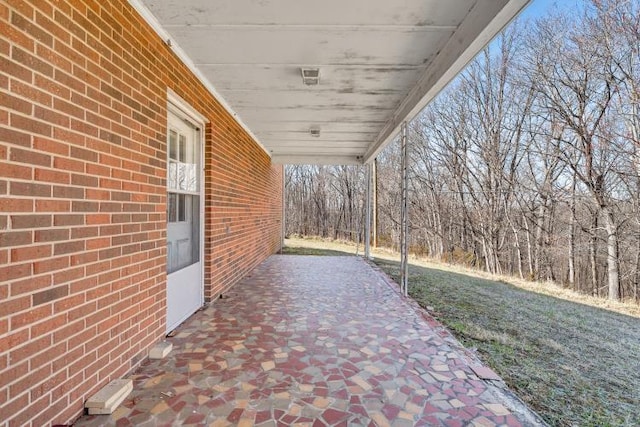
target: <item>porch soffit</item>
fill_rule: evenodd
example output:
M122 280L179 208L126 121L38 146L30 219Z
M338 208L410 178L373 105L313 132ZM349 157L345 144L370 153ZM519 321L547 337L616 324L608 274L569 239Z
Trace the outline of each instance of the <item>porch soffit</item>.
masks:
M327 164L360 164L370 162L398 132L402 122L413 118L490 40L522 10L530 0L321 0L129 0L163 38L170 39L172 47L256 139L276 163ZM319 69L319 85L304 85L301 68ZM311 129L319 131L319 136L311 135Z

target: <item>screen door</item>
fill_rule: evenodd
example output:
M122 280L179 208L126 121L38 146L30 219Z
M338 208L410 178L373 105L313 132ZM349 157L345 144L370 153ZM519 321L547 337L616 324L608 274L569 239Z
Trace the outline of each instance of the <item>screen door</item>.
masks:
M170 112L168 123L167 208L167 331L171 331L200 307L203 301L203 273L201 255L201 245L203 238L201 219L202 202L201 143L198 129L182 118Z

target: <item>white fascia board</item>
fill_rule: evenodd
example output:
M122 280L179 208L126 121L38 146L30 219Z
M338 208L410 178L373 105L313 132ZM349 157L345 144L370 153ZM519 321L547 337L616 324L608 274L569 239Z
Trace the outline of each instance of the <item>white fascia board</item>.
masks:
M129 4L135 9L152 28L160 38L166 42L169 47L189 69L213 96L234 119L251 137L262 149L271 158L271 153L260 141L247 125L243 122L241 118L215 88L211 82L203 75L183 49L172 39L170 34L165 30L157 19L151 12L142 2L142 0L128 0Z
M361 156L319 155L273 155L272 157L272 163L276 164L289 165L289 164L294 165L363 165Z
M467 17L452 36L438 55L400 105L393 116L380 132L365 154L363 163L371 163L376 157L397 134L403 122L411 120L445 88L474 58L486 46L518 15L531 0L508 0L506 4L500 2L496 0L478 0L470 11ZM459 42L472 34L477 34L469 45ZM488 22L481 17L488 12L496 15ZM484 25L483 29L478 32L477 25Z

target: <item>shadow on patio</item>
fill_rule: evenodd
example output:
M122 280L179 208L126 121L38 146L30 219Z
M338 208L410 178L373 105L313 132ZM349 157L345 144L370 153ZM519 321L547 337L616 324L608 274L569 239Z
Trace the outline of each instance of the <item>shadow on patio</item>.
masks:
M513 409L513 400L492 382L479 379L472 367L480 366L441 326L410 301L402 298L382 274L357 257L273 256L232 289L229 295L191 317L170 340L174 347L167 359L146 362L133 376L134 391L112 416L86 416L77 421L77 426L116 425L178 425L247 426L306 425L311 426L514 425L537 424L525 408Z

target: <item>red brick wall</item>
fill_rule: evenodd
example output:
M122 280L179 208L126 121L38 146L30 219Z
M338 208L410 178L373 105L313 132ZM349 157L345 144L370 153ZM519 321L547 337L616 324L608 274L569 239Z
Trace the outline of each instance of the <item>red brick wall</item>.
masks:
M65 423L80 415L86 398L109 381L123 376L141 363L152 344L160 340L165 331L166 241L166 163L167 87L172 89L209 120L206 131L205 297L210 300L229 287L280 246L282 168L273 166L266 155L124 0L98 1L3 0L0 4L0 426L4 420L10 425Z
M280 249L281 241L282 198L283 167L273 167L264 151L256 148L255 142L233 122L228 116L224 121L219 121L211 132L207 132L206 169L206 203L205 228L208 232L205 239L205 282L213 285L205 289L205 297L207 301L214 299L265 259L265 254L271 254Z

